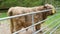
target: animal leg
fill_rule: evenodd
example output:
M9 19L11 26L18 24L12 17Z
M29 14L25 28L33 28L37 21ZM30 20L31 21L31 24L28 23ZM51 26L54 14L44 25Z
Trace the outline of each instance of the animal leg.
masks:
M13 19L9 20L11 21L10 30L11 28L11 34L13 33L14 26L13 23Z
M41 24L39 24L35 26L36 31L40 30L41 28ZM41 30L40 33L42 32Z

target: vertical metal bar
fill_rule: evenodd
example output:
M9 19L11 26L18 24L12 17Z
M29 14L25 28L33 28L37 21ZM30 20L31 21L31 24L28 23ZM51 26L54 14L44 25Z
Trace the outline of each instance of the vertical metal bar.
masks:
M35 25L34 24L34 14L32 14L32 25ZM34 26L32 28L33 30L33 34L35 32L34 27Z

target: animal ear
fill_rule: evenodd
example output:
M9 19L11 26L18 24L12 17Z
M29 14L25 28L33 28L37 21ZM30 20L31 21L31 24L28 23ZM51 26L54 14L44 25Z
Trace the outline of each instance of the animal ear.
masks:
M45 4L43 8L47 9L47 5L46 7Z

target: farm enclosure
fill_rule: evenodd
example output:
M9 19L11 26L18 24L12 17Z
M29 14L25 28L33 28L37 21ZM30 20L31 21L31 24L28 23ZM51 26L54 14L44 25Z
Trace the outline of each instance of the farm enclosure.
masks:
M3 21L0 21L1 26L0 26L1 29L0 30L1 32L0 33L4 34L4 33L2 33L3 31L7 34L7 30L9 31L9 25L10 23L9 23L9 20L3 20ZM60 18L60 10L57 10L57 13L53 15L52 16L55 16L48 20L44 24L42 24L42 28L46 26L52 22ZM60 23L59 23L60 21L59 20L50 25L50 26L43 30L43 32L47 31L47 34L52 31L53 28L60 24ZM54 32L54 34L59 34L60 33L60 28L59 28ZM4 15L6 15L6 16L2 16L2 17L5 17L7 16L6 13ZM52 29L50 31L47 31L47 30ZM51 16L48 16L49 19ZM5 29L5 31L4 30ZM3 13L2 13L3 14ZM57 15L56 15L57 14ZM7 28L8 27L8 28ZM1 30L2 30L2 31Z

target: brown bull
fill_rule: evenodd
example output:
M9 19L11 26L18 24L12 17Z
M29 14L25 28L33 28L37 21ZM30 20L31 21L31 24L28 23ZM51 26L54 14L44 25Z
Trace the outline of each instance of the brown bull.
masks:
M19 30L23 27L25 28L31 25L32 25L32 16L30 15L26 15L28 16L23 16L15 18L10 19L11 23L11 33L12 33ZM48 6L41 6L29 8L25 7L13 7L8 10L8 15L11 16L16 15L23 14L35 11L35 12L40 11L46 9L52 8L54 8L48 5L50 7L48 8L46 7ZM37 23L39 21L46 19L48 15L54 14L53 13L53 11L49 11L49 12L40 13L34 14L34 22ZM41 24L39 24L35 26L36 30L39 30L41 28Z

